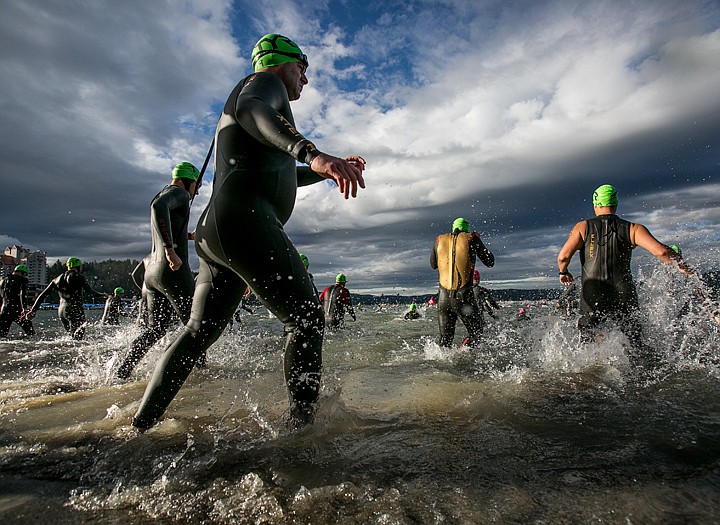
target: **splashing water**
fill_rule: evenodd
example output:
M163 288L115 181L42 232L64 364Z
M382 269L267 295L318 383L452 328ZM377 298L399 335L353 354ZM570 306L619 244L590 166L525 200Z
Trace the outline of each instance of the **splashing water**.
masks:
M574 318L561 316L545 302L523 303L528 318L517 319L518 303L504 302L497 319L487 318L481 347L438 347L436 310L422 308L420 320L403 320L404 307L358 307L358 321L325 337L323 391L315 424L292 433L284 424L287 401L282 372L282 325L267 315L246 315L209 350L208 369L193 371L160 424L140 436L128 428L155 362L176 332L170 333L149 352L125 384L112 378L138 330L130 322L117 328L90 323L85 341L71 341L49 311L38 314L38 339L15 338L0 342L0 519L5 523L341 523L345 524L474 523L711 523L720 521L720 394L717 327L696 291L703 283L659 269L638 279L645 339L662 362L654 369L636 369L627 358L628 342L619 330L608 326L597 341L581 346ZM456 343L465 336L464 326L458 325Z

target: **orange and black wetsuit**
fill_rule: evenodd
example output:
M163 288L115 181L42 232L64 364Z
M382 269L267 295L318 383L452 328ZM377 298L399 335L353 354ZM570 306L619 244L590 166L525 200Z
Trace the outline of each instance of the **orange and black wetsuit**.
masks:
M197 225L195 243L200 265L190 319L184 330L161 358L132 424L147 429L161 416L184 382L201 353L216 341L233 315L248 284L256 296L286 327L284 368L291 404L291 415L298 420L311 419L319 392L322 358L323 316L309 276L295 248L283 229L293 210L297 187L324 180L308 168L295 166L297 161L309 164L317 154L315 146L296 131L286 89L278 76L260 71L242 80L231 92L217 126L215 144L215 173L212 196Z
M468 346L478 345L483 329L483 313L475 301L472 278L476 256L486 266L490 267L494 266L494 256L485 246L477 233L456 232L441 235L436 238L430 258L430 267L439 270L438 314L440 335L438 341L438 345L448 347L452 345L455 333L456 323L458 316L468 330Z

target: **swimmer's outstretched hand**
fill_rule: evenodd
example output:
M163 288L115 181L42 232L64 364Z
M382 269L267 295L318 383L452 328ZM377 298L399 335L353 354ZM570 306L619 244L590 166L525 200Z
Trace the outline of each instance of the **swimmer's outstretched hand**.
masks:
M321 153L311 161L310 167L314 172L333 180L338 184L339 190L343 194L345 199L349 199L350 194L354 199L357 195L358 186L365 189L365 185L362 173L365 167L365 160L359 156L349 156L344 159Z

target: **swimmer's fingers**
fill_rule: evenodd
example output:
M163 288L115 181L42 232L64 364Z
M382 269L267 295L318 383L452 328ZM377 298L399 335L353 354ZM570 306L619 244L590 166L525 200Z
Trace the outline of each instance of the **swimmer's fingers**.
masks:
M346 157L346 160L360 168L362 170L364 170L366 162L364 158L360 156L351 155L351 156Z
M334 180L338 185L339 192L343 194L346 200L351 195L356 198L358 184L364 188L364 181L362 177L362 169L364 169L364 160L360 157L353 157L351 161L321 153L311 162L311 169L317 173Z

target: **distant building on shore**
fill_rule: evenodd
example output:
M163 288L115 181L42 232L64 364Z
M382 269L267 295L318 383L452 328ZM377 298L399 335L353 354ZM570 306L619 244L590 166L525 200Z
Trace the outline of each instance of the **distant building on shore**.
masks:
M32 251L18 245L10 247L6 247L0 257L0 275L4 277L10 274L18 264L23 264L27 266L29 270L28 279L28 296L31 301L47 286L47 262L46 253L41 251Z

